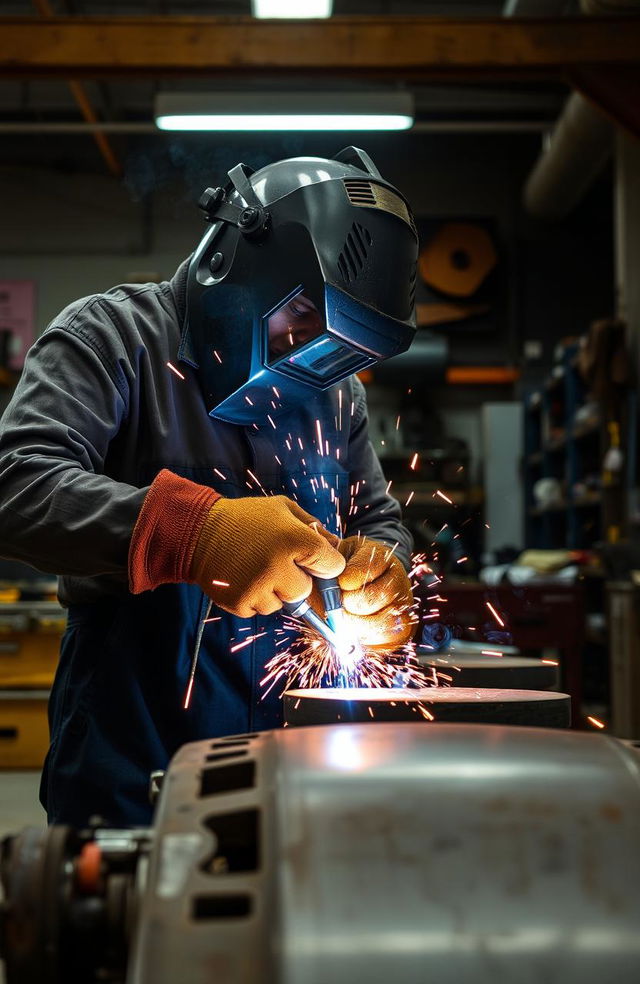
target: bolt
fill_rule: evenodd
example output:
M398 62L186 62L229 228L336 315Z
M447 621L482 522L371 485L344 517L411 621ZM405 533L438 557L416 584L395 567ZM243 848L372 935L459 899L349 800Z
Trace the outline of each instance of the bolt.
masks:
M221 267L223 265L224 259L222 252L216 251L212 256L209 263L209 266L211 273L216 273Z
M203 193L198 201L198 206L206 212L209 212L219 205L224 195L224 190L219 187L217 188L207 188Z
M247 207L241 213L239 219L239 225L242 227L250 226L258 217L258 209L254 207Z

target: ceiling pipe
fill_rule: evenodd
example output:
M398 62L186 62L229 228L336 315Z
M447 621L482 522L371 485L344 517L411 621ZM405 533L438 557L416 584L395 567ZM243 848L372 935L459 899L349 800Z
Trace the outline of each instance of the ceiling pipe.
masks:
M537 218L548 220L558 220L569 214L580 201L604 168L612 152L612 124L581 95L575 92L568 99L556 125L546 141L546 146L526 181L524 192L524 204L528 211Z
M536 217L547 220L562 219L578 204L604 168L612 153L614 126L591 102L575 91L568 99L552 131L545 141L544 149L526 181L523 197L525 208ZM640 13L640 0L581 0L581 11L587 15L607 15L629 13L633 8ZM535 0L531 0L531 7L526 0L513 0L506 6L517 7L519 14L527 15L539 7Z

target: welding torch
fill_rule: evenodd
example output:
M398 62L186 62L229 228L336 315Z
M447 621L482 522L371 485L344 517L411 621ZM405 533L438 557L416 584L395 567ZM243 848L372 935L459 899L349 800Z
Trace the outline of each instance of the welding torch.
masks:
M326 621L316 614L307 599L292 603L283 603L283 610L289 615L303 621L317 632L335 649L339 643L338 633L341 625L343 611L341 597L341 591L336 578L314 578L324 604L326 615Z

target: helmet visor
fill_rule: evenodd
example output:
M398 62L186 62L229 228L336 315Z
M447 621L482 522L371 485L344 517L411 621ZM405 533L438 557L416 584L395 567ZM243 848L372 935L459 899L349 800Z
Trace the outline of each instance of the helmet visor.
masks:
M377 360L370 355L344 342L327 331L325 310L320 310L302 286L264 319L265 333L266 363L268 367L284 374L324 388L372 364Z

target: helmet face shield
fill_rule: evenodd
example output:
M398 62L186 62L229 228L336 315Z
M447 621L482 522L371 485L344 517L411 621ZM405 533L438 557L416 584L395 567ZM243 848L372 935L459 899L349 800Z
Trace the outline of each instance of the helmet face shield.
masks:
M337 338L331 332L331 327L327 322L327 306L325 302L320 310L301 285L295 292L263 320L263 343L267 355L265 365L283 375L323 389L372 364L376 360L369 355Z

